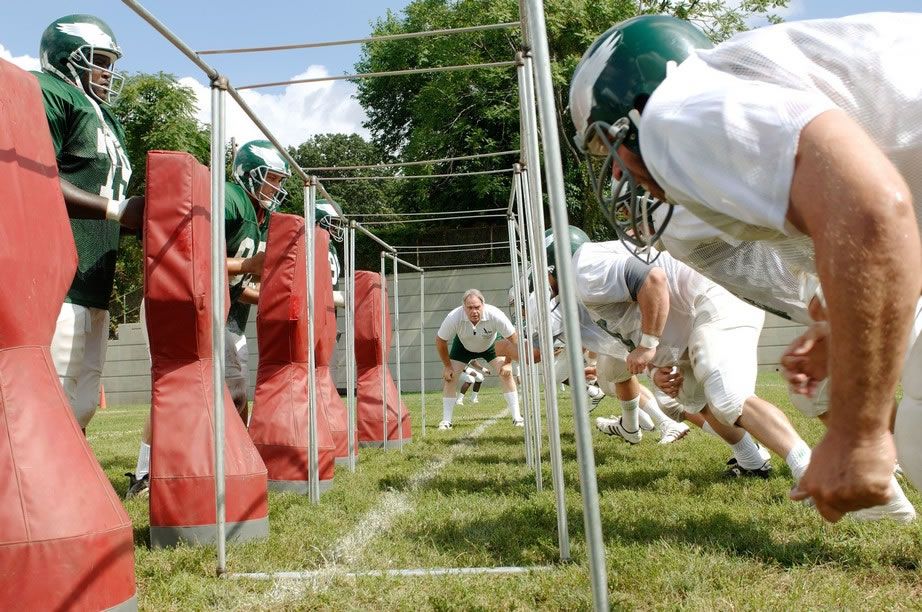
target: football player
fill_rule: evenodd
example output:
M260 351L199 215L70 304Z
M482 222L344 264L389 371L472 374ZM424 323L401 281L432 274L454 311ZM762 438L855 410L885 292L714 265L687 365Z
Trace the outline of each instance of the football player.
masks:
M231 303L225 329L225 379L239 415L244 424L248 424L248 349L245 331L251 305L258 303L259 292L258 279L262 272L270 214L280 206L287 194L281 185L290 174L288 164L271 143L265 140L254 140L244 144L236 152L232 166L232 180L225 184L225 238ZM151 434L149 418L143 431L136 471L125 475L130 479L126 499L146 493L148 489Z
M916 341L908 354L903 398L891 436L892 407L878 400L894 393L921 286L918 206L922 193L922 76L905 65L922 50L918 33L922 15L877 13L837 19L787 23L753 30L716 46L688 22L662 16L643 16L617 24L592 43L574 74L569 100L580 148L602 160L595 183L597 197L625 238L646 246L668 227L668 222L650 228L649 213L664 200L683 206L721 232L728 242L806 236L812 243L829 321L811 328L785 357L791 382L808 389L830 374L830 405L826 433L794 497L812 497L823 518L836 521L847 511L881 504L890 498L895 439L902 466L917 484L922 483L922 446L916 443L922 427L922 343Z
M655 265L643 263L619 242L593 243L584 238L570 259L576 280L577 296L597 325L625 345L630 352L625 360L628 371L634 374L657 368L678 368L684 378L675 398L690 412L701 412L711 427L732 444L742 441L746 432L783 458L797 481L809 464L810 451L781 410L755 395L756 349L765 313L744 303L666 253L659 254ZM615 432L629 441L639 428L629 415L623 415ZM763 460L752 446L748 454L738 458L741 467L748 469ZM548 279L553 292L557 291L556 277L549 273ZM553 235L545 240L549 248L553 245Z
M470 289L463 294L462 305L452 310L446 317L438 330L435 342L437 352L443 364L443 418L438 427L441 431L451 429L453 409L457 399L456 394L458 376L472 359L482 359L499 375L505 401L511 413L514 427L524 427L524 422L519 409L517 389L511 366L503 356L497 356L495 345L498 337L502 335L512 346L518 341L515 327L502 310L486 303L482 293L476 289ZM448 341L452 343L449 350Z
M478 394L486 375L490 373L489 369L480 364L479 360L472 360L460 375L460 380L462 383L457 396L456 406L464 405L464 398L467 391L472 387L471 400L471 404L479 404Z
M111 29L95 16L78 14L58 18L45 29L40 42L41 72L34 73L41 87L46 114L56 155L61 187L71 223L78 256L77 271L59 314L51 346L51 353L59 378L79 424L84 431L95 413L99 396L99 383L104 364L109 330L109 301L112 290L121 227L135 231L142 222L144 198L125 196L132 170L125 151L123 129L110 107L121 88L123 77L114 70L122 52Z
M341 308L346 305L342 291L338 289L340 277L342 276L342 267L337 250L333 243L343 243L345 234L345 220L341 215L337 205L319 197L315 204L315 223L328 232L331 239L329 244L328 257L331 273L331 281L333 289L334 303L336 307Z

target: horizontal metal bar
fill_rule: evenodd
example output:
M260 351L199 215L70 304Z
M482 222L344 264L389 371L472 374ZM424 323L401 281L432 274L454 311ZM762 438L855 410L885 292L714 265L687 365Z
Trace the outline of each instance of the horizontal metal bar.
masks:
M343 216L344 214L341 208L337 202L333 198L325 189L319 181L319 176L318 179L317 188L325 199L332 205L340 216Z
M364 225L371 226L402 224L421 223L436 221L454 220L465 219L470 219L472 215L464 215L466 216L448 217L442 217L430 219L415 219L403 220L381 221L372 221L364 222ZM485 215L476 215L477 219L489 218L506 217L506 214L489 214Z
M470 176L511 173L512 169L501 169L499 170L493 170L462 172L436 174L414 175L371 176L333 177L326 177L321 180L328 182L339 182L369 180L392 180L415 179L442 178L460 176Z
M496 62L425 68L420 68L347 75L340 75L283 81L252 84L238 87L237 90L245 90L287 85L323 82L341 80L355 80L359 79L429 73L437 73L464 70L516 66L516 61Z
M494 212L501 210L496 208L487 208L483 209L463 210L441 211L406 213L356 213L351 216L358 217L392 217L415 216L422 216L429 215L433 216L440 215L453 215L463 213Z
M505 262L484 263L476 264L462 264L438 266L427 266L427 271L438 270L460 268L489 267L510 266L512 261L507 261Z
M337 46L408 39L434 36L502 29L512 29L520 27L520 22L504 22L495 24L486 24L474 26L385 35L343 40L315 42L273 46L208 50L197 51L198 55L230 54L251 53Z
M424 251L430 249L440 249L452 247L461 247L484 246L499 245L503 246L508 245L508 241L495 241L493 242L467 243L431 245L394 245L394 248L398 250L411 249Z
M161 22L142 6L133 0L123 0L121 1L137 14L162 35L189 59L211 79L216 79L220 75L217 71L202 60L198 53L192 49L187 45Z
M439 568L421 568L359 571L346 572L329 569L295 572L286 572L228 573L224 575L228 579L245 579L265 581L272 580L312 580L320 577L331 576L352 578L369 577L408 577L431 576L447 576L481 574L524 574L534 572L553 571L558 568L551 566L529 566L523 567L508 566L504 567Z
M376 242L383 247L389 252L395 252L394 248L373 233L367 229L361 224L353 220L353 226L357 229L362 233Z
M392 253L382 252L383 255L397 262L418 272L423 273L424 269L413 264L403 259Z
M521 153L517 150L504 151L434 159L404 162L399 162L365 165L341 166L308 168L304 168L305 172L311 173L323 171L357 170L425 165L439 163L450 162L511 155Z
M446 253L476 252L481 251L487 251L502 248L502 246L487 246L483 247L463 248L439 249L421 251L417 251L413 249L397 249L397 252L407 255L413 254L420 255L428 255Z

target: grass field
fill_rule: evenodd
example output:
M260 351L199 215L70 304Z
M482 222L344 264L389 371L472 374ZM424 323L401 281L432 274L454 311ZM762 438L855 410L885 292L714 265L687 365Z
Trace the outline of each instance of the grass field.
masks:
M479 405L456 408L454 431L440 432L433 427L442 415L439 395L427 395L428 429L425 439L420 434L419 394L404 397L413 414L414 441L402 451L362 450L356 473L338 467L333 487L316 507L295 494L270 494L270 538L264 542L228 545L228 572L321 571L312 581L261 581L215 579L215 548L149 549L147 499L126 502L134 525L139 604L145 610L232 609L428 609L572 610L592 607L569 401L562 399L561 421L567 508L573 562L559 565L554 504L549 465L544 461L545 491L536 493L533 474L525 467L521 433L506 416L494 420L504 407L498 389L484 388ZM775 473L770 479L726 481L721 476L729 448L696 429L683 440L668 446L656 445L655 434L634 447L593 431L611 604L616 609L922 609L922 526L889 523L823 523L814 511L787 500L791 477L782 460L774 456ZM89 441L119 494L128 486L122 472L133 471L146 406L114 406L98 414L89 429ZM405 577L348 577L350 571L447 567L548 566L552 569L527 574ZM785 409L809 444L822 435L818 422L803 419L791 409L778 376L761 376L759 394ZM618 412L617 401L607 397L592 416ZM919 507L922 497L912 489L909 498Z

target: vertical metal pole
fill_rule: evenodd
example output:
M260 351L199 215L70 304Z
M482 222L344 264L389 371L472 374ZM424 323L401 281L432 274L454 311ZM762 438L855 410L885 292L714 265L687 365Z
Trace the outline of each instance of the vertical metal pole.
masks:
M355 429L356 425L355 404L356 366L355 360L354 315L355 304L354 297L354 250L355 236L354 221L350 221L346 232L345 255L346 268L345 287L345 311L347 356L346 363L347 408L348 462L350 472L355 472Z
M225 329L225 288L226 252L224 229L225 150L224 141L224 109L226 81L222 76L211 82L211 112L212 118L211 145L211 288L213 361L212 366L213 388L213 418L217 553L217 575L223 575L226 571L226 505L224 449L225 439L224 377L225 367L224 337Z
M381 283L381 307L380 314L382 338L381 347L381 381L382 403L382 420L383 436L382 448L387 449L388 437L387 392L387 385L386 385L388 362L387 353L387 342L386 338L387 334L386 307L387 302L386 295L386 283L385 252L381 251L380 257Z
M550 67L550 60L542 0L526 0L526 15L535 58L539 110L543 136L543 148L546 162L545 169L550 198L550 206L555 247L555 258L562 262L570 255L570 248L562 166ZM600 611L609 609L605 555L601 524L596 474L589 422L587 398L585 392L572 393L576 444L584 509L584 524L588 549L594 609ZM570 378L571 388L582 390L585 385L584 371L581 367L582 355L576 296L572 271L568 266L558 266L558 274L568 352L571 370Z
M513 281L513 317L517 338L517 346L520 368L525 355L526 347L525 334L521 314L520 287L518 280L519 271L515 233L515 224L511 213L507 217L507 224L509 247ZM525 385L522 385L523 397L523 411L525 415L525 425L524 429L526 465L530 467L533 465L533 445L531 416L529 412Z
M424 334L425 328L425 274L421 270L419 279L420 285L420 378L421 412L422 436L426 437L426 403L425 380L425 364L426 360L424 355L425 349L425 338Z
M401 452L403 451L402 402L401 356L400 353L400 334L399 311L398 263L396 257L392 257L393 271L393 282L394 294L393 298L394 308L394 330L396 359L395 362L397 382L397 412L398 446Z
M524 382L529 386L530 411L533 422L533 442L535 450L536 487L538 491L543 491L542 450L542 430L538 384L538 377L533 351L527 351L523 365ZM517 218L517 228L519 239L520 259L522 263L520 271L520 283L524 304L528 303L529 296L528 287L529 261L527 245L527 234L525 228L525 199L524 182L520 179L515 182L517 199L520 213ZM529 336L534 336L538 322L531 318L537 314L525 307L525 327Z
M316 205L316 196L318 180L316 176L311 176L309 185L305 192L305 232L307 260L306 264L308 303L308 369L307 376L309 407L309 430L308 434L309 450L309 495L312 503L319 503L320 498L319 475L319 455L317 429L318 416L316 374L315 369L315 320L316 316L315 299L315 255L314 224Z

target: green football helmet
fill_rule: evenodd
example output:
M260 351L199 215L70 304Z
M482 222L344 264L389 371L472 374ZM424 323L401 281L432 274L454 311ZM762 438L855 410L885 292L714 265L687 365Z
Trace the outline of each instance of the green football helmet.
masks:
M634 179L617 152L622 144L637 155L641 155L638 130L644 106L653 92L665 79L669 70L683 61L696 49L713 47L709 38L688 21L661 15L644 15L621 22L606 31L590 45L574 72L570 89L569 106L576 130L575 143L585 155L596 198L606 218L629 249L640 255L658 241L671 216L671 206L654 198ZM667 216L657 229L652 224L653 212L661 205L670 206ZM621 171L617 179L614 175L614 169Z
M51 23L44 31L40 43L40 61L43 71L53 74L79 88L98 101L109 104L113 102L120 92L124 82L124 76L114 70L115 62L123 55L112 31L107 24L95 16L83 14L75 14L60 18ZM86 74L88 84L94 70L102 71L103 75L102 82L86 87L81 75ZM108 66L98 64L100 57L108 58ZM96 90L102 90L104 95L98 94Z
M270 212L276 210L282 203L287 196L287 192L282 186L281 181L276 185L266 179L271 172L285 178L290 177L290 170L287 162L270 142L266 140L254 140L246 143L237 150L233 163L233 178L255 202Z
M547 266L548 274L556 279L557 277L556 271L557 269L555 251L555 242L552 228L545 231L544 244L546 251ZM570 225L568 230L570 245L570 255L572 256L582 245L591 241L588 235L580 228Z
M329 232L331 238L337 242L343 242L345 233L345 220L341 215L336 205L323 198L317 198L315 205L315 221L317 225Z

